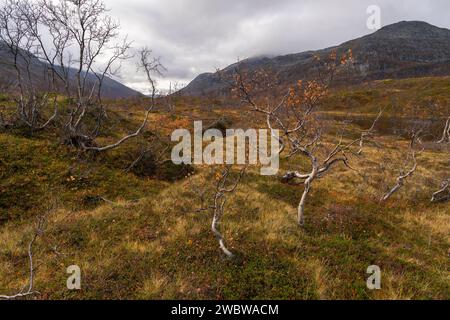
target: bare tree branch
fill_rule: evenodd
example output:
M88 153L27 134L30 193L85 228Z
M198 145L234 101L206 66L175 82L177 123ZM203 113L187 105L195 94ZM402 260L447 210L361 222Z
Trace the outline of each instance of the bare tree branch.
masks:
M149 106L147 108L145 116L143 122L135 132L125 136L115 143L106 146L100 147L96 147L88 146L83 142L81 142L82 146L84 150L95 151L99 152L113 149L119 146L123 143L130 139L138 136L145 128L148 122L149 117L151 113L154 109L156 105L156 82L153 77L153 74L161 74L161 70L164 69L160 62L158 58L152 58L151 54L152 52L147 48L145 48L140 51L140 62L139 67L143 69L147 77L147 79L150 85L151 93Z
M450 117L449 117L446 122L445 126L441 140L438 141L439 144L446 143L446 142L450 143Z
M434 193L433 194L431 201L432 202L443 202L450 201L450 178L449 178L447 179L446 179L442 182L439 190Z
M213 213L213 218L211 226L211 230L216 237L219 243L219 245L224 254L229 258L231 258L234 256L232 252L227 249L224 238L222 234L218 229L221 220L224 214L224 209L227 199L227 194L235 192L245 173L246 167L242 168L239 173L235 181L230 182L229 179L231 172L232 166L225 166L224 170L220 173L217 173L217 183L212 207Z
M416 171L418 166L417 157L417 152L414 148L415 143L421 139L419 137L420 131L417 132L414 132L412 135L411 142L409 146L411 158L413 163L411 169L405 172L402 170L400 173L399 177L397 178L397 182L394 187L393 187L382 197L380 201L383 202L387 201L389 198L403 187L407 179L411 177L415 172Z
M342 137L332 150L327 150L323 143L324 138L323 129L324 125L318 115L319 107L329 88L337 72L345 69L352 62L352 56L350 52L339 57L335 51L328 57L316 57L318 68L318 80L300 81L294 86L290 87L287 93L278 98L271 99L267 97L270 92L276 92L276 81L274 75L264 70L257 71L251 74L245 70L245 65L238 63L235 69L233 79L229 79L219 71L219 76L231 86L233 92L237 94L243 103L249 106L252 111L263 115L266 119L267 126L272 132L276 129L281 131L279 154L288 151L287 158L301 156L307 158L310 166L307 173L292 171L287 172L283 177L283 181L290 182L299 182L304 185L304 190L297 209L297 218L299 225L303 226L305 222L304 214L306 201L315 180L323 177L338 164L342 164L346 167L352 169L346 153L354 153L351 149L363 140L371 135L377 122L381 116L381 112L370 129L358 139L344 143Z
M17 116L19 121L30 129L31 132L41 131L54 121L58 112L55 93L54 95L56 85L54 75L45 64L41 63L38 59L32 52L36 49L38 40L33 32L33 29L37 23L34 19L31 24L30 15L39 16L40 12L39 8L33 6L28 2L24 0L6 0L0 10L0 35L1 45L6 48L11 57L11 65L15 71L16 79L16 86L19 90L10 90L9 94L14 97L17 107ZM44 119L44 110L52 108L53 114ZM37 81L35 77L37 73L42 73L45 81Z
M46 220L47 222L47 217L44 215L38 218L37 224L31 240L28 245L28 251L27 249L28 254L29 268L29 277L28 284L17 293L13 295L0 295L0 299L10 300L27 297L33 295L39 294L40 293L34 290L34 283L35 273L36 269L34 263L34 246L39 237L41 237L45 230Z
M384 111L384 109L380 109L380 110L377 116L369 130L365 131L362 132L360 142L360 148L357 153L359 155L361 155L363 153L363 149L365 141L368 139L373 137L374 130L376 125L380 119Z

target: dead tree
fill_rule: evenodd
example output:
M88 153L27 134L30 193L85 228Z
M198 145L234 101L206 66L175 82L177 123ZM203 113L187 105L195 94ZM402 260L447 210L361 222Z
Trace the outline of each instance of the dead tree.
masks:
M37 39L32 33L24 12L27 6L25 2L14 0L7 0L0 10L0 35L1 45L9 55L9 61L6 62L14 71L16 79L16 85L11 88L13 90L8 90L9 94L14 97L17 107L16 115L20 125L24 125L29 128L31 132L35 132L45 129L56 117L58 112L55 82L55 74L31 52L35 50L37 43ZM52 110L52 115L46 117L44 113L48 109ZM38 81L35 77L41 77L46 81ZM40 15L37 11L36 15Z
M234 181L230 181L231 172L232 166L225 166L224 170L216 175L217 184L216 185L213 203L211 207L213 212L213 218L211 226L211 230L217 239L220 247L224 254L229 258L233 258L233 253L229 251L225 245L225 241L223 236L218 228L221 220L224 214L224 209L227 199L227 195L235 192L245 173L246 167L242 168L238 176Z
M214 185L196 184L192 179L192 177L189 173L186 188L188 188L201 203L201 207L194 211L196 213L212 211L213 216L211 226L211 230L219 243L219 246L222 251L228 258L232 258L235 255L225 246L225 239L219 228L219 226L225 213L225 209L227 201L230 195L236 191L242 180L248 167L244 166L237 174L233 174L233 165L225 165L223 169L217 170L212 167L211 172L214 178Z
M313 183L326 175L340 164L351 169L348 154L356 154L356 150L352 150L362 140L369 136L363 134L361 138L345 141L342 136L333 144L326 144L324 130L325 124L319 114L320 106L330 87L336 74L346 69L352 60L352 51L339 57L336 52L332 52L329 57L316 57L318 68L318 76L316 80L298 81L297 85L289 88L288 92L280 98L275 95L274 99L267 96L276 93L278 85L275 79L269 72L262 70L253 73L247 72L242 64L238 63L233 76L231 80L224 75L219 76L232 87L232 91L238 95L242 102L255 112L263 115L268 128L272 131L279 130L280 134L279 140L280 144L279 154L287 153L287 158L298 156L308 159L310 168L306 172L290 171L283 176L283 181L296 184L304 185L304 190L298 205L297 218L299 225L303 226L305 222L305 205L312 188ZM368 132L372 132L377 119Z
M133 57L129 53L131 44L126 38L119 38L120 24L109 15L108 10L101 0L79 0L75 1L57 0L7 0L14 3L26 31L23 42L27 43L31 41L37 57L48 69L51 74L52 82L57 92L64 95L66 102L62 107L61 130L65 142L77 148L87 151L106 151L117 147L126 141L141 134L147 125L149 114L155 105L156 83L152 77L155 72L159 73L162 67L157 59L151 59L150 50L144 48L140 53L140 66L147 76L151 86L152 95L142 124L132 133L126 135L117 142L104 146L99 146L95 141L101 133L102 124L106 117L106 108L103 100L104 92L104 85L108 78L116 76L122 62ZM96 119L94 124L90 119Z
M449 117L446 122L445 126L441 140L438 141L439 144L446 143L450 143L450 117Z
M44 232L46 223L46 216L40 216L38 219L35 230L29 243L28 244L27 252L28 256L29 270L29 275L28 284L21 289L18 293L11 295L0 295L0 299L6 300L10 300L28 297L34 295L39 294L39 292L35 291L34 286L35 273L36 269L34 261L34 247L38 238L42 236Z
M176 81L172 83L171 81L169 84L169 88L165 95L164 94L165 101L165 103L170 112L175 110L175 100L174 98L179 95L179 91L183 88L180 84L180 83Z
M144 119L142 123L137 129L136 131L132 133L125 136L116 142L112 144L105 146L99 147L86 145L82 141L82 146L84 150L97 151L97 152L110 150L115 148L119 146L126 141L132 138L136 137L141 134L146 127L151 113L154 109L156 105L156 95L157 93L156 82L153 77L155 73L160 75L163 67L158 59L151 56L152 52L148 48L144 48L139 52L140 58L140 62L139 67L144 70L148 81L150 85L151 94L150 97L150 101L147 108Z
M415 150L415 145L418 141L420 144L420 136L419 138L420 131L418 132L414 132L412 135L411 141L409 145L409 149L410 161L412 162L411 167L408 171L406 167L401 170L396 183L379 201L384 202L391 198L392 196L404 186L408 178L409 178L416 172L418 165L417 156L420 151Z
M10 112L8 112L7 107L4 105L0 105L0 129L6 129L10 128L14 126L14 121L13 117L10 116ZM11 92L15 88L17 87L16 82L16 80L9 78L4 78L0 80L0 92L6 93ZM3 97L3 99L8 100L11 98L9 97Z
M65 140L76 147L84 149L96 147L95 140L99 134L99 129L104 109L102 98L102 88L106 77L114 75L114 67L116 62L128 58L127 51L131 44L125 40L118 40L120 24L108 15L108 11L102 1L92 0L67 1L61 0L56 1L46 0L41 0L37 4L29 3L26 13L33 34L39 41L41 57L57 75L65 90L65 94L70 102L68 115L64 121L64 130ZM98 120L94 128L89 128L87 121L88 116L93 113ZM51 46L43 42L43 28L52 40ZM36 16L36 6L41 7L41 16ZM107 62L102 65L99 61L100 57Z
M383 114L384 110L385 109L381 109L374 121L370 129L362 132L360 142L360 147L357 153L358 155L362 155L363 151L364 143L368 140L372 138L373 138L376 125L380 119Z
M431 201L432 202L443 202L450 201L450 178L449 178L447 179L446 179L442 182L439 190L434 193L433 194Z

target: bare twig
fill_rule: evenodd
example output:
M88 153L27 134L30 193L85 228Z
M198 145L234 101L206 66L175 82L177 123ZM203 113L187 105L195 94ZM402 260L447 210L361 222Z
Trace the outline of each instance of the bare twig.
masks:
M0 299L10 300L27 297L32 295L39 294L39 292L34 290L34 285L35 271L36 269L34 263L34 251L33 253L34 246L39 237L41 237L44 232L46 223L46 216L39 216L36 227L31 240L28 245L28 249L29 273L29 277L28 284L20 291L16 294L12 295L0 295Z
M83 141L81 144L84 150L101 152L102 151L107 151L116 148L125 142L130 139L139 136L146 127L151 113L154 109L156 105L156 95L157 91L156 86L156 82L153 77L153 74L161 74L161 70L164 69L159 60L159 59L150 57L152 52L147 48L145 48L140 51L140 66L144 71L147 77L147 79L150 85L151 93L150 102L147 108L144 119L142 123L135 132L125 136L115 143L106 146L100 147L87 146Z
M290 87L287 93L273 101L266 97L270 92L274 92L276 84L274 76L263 70L250 74L242 69L240 62L236 66L233 79L229 81L219 71L219 76L225 79L232 88L233 92L237 93L243 103L249 106L251 110L264 116L268 127L273 132L278 129L281 133L279 140L280 144L279 155L288 150L287 159L299 155L308 159L310 169L305 173L297 171L290 171L283 176L283 180L289 182L301 182L305 187L297 209L297 218L299 225L303 226L305 222L304 214L306 201L315 180L324 176L338 164L342 164L346 167L352 169L346 153L354 153L351 149L361 141L371 135L374 128L381 115L375 119L374 123L370 129L358 139L345 143L342 137L331 151L326 149L321 153L319 149L323 148L323 124L318 116L318 110L323 99L326 95L336 73L351 62L352 57L351 53L338 57L335 51L330 56L324 58L316 57L319 75L317 80L305 81L298 81L297 85Z
M380 109L380 110L372 125L367 131L363 131L361 135L360 142L360 147L357 153L359 155L361 155L363 153L363 149L365 141L368 139L373 137L374 130L376 125L380 119L384 111L384 109Z
M450 201L450 177L442 182L439 190L434 193L433 194L431 201L432 202L443 202Z
M58 112L55 93L56 87L55 76L46 64L40 62L36 56L31 53L37 47L38 39L32 31L38 23L36 19L40 17L40 9L26 1L10 0L6 0L0 10L0 39L2 47L6 48L10 56L10 63L15 73L15 85L10 87L9 93L14 99L16 103L16 114L21 125L25 125L32 133L43 130L51 124L57 116ZM43 114L45 110L51 108L54 112L45 120ZM46 81L38 81L35 77L36 73L43 73L43 77ZM32 15L35 19L31 20Z
M446 122L445 126L441 140L438 141L439 144L447 142L450 143L450 117L449 117Z
M224 238L222 234L218 229L221 220L224 214L224 209L227 199L227 194L233 193L236 190L244 175L246 170L246 167L240 170L239 174L235 181L229 183L229 178L231 171L232 166L226 166L222 173L217 173L217 183L212 207L213 213L213 218L211 226L211 230L216 237L219 243L219 245L224 254L229 258L233 258L233 253L226 248Z
M383 202L387 201L394 194L403 187L407 179L411 177L415 172L416 171L418 166L417 157L417 152L414 148L415 143L421 139L419 137L420 131L412 133L412 137L411 142L409 146L411 158L413 163L411 169L406 172L402 171L397 179L397 182L394 187L391 188L389 192L388 192L382 197L380 201Z

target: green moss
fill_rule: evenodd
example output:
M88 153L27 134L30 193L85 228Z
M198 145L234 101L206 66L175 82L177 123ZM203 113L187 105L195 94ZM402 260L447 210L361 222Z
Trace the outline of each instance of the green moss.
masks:
M251 170L242 181L237 193L228 200L225 215L220 226L229 247L236 256L232 261L224 258L210 229L212 210L196 211L201 203L186 181L170 182L184 177L192 168L171 165L157 166L150 175L140 174L149 167L145 163L139 172L126 173L124 169L138 156L151 134L140 138L113 151L92 157L61 145L55 133L47 132L31 138L6 132L0 135L0 235L7 243L0 248L0 283L9 291L14 291L26 277L26 243L30 233L27 227L55 201L59 210L50 219L45 233L38 242L36 256L41 264L36 276L36 289L40 291L39 299L276 299L376 299L381 298L448 299L448 243L443 215L447 204L429 205L429 195L433 188L432 182L418 177L410 182L422 187L412 197L400 192L391 203L382 206L370 192L384 181L381 174L365 185L357 174L345 172L336 177L332 174L315 182L307 201L305 228L299 228L295 221L296 209L303 187L285 184L272 177L263 177ZM444 78L376 82L370 90L366 87L349 90L333 97L335 105L357 112L376 112L379 105L388 104L390 90L401 99L427 99L422 90L444 99L449 85ZM119 136L125 131L135 129L136 122L130 114L122 119L118 112L110 111L111 121L107 123L108 135ZM78 264L82 269L83 290L71 293L63 286L67 277L65 267ZM366 289L367 267L374 263L382 268L382 291L376 292ZM447 168L441 153L437 152L422 161L423 168L442 174ZM282 159L282 168L309 169L308 159L297 158L289 160ZM202 187L215 180L212 172L200 167L193 178L198 178ZM65 255L57 255L50 249L56 246Z

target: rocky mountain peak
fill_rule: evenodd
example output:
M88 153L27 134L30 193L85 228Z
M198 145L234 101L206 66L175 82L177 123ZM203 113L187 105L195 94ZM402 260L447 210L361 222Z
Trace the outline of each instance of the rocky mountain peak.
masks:
M352 48L355 64L355 72L346 78L340 79L340 83L351 83L392 78L396 79L416 77L435 76L445 76L450 75L450 30L437 27L422 21L402 21L384 27L373 33L344 43L338 46L321 50L298 53L275 57L255 58L242 61L246 68L250 71L266 67L275 72L281 85L290 85L301 79L306 80L316 75L314 55L322 56L329 55L333 49L342 54ZM206 73L196 78L183 90L182 94L195 96L208 95L224 95L228 92L226 85L220 83L214 73ZM224 73L232 72L233 68L228 67L223 70Z

